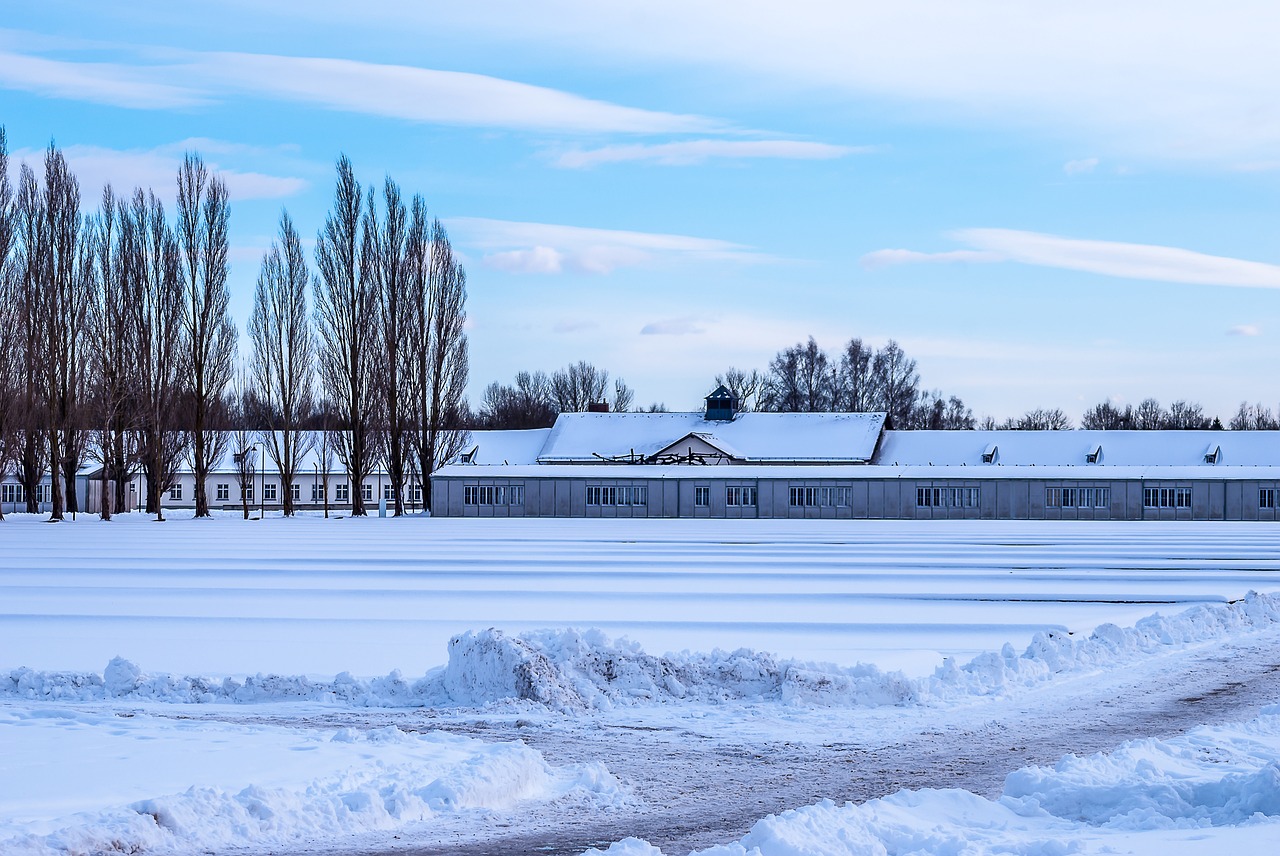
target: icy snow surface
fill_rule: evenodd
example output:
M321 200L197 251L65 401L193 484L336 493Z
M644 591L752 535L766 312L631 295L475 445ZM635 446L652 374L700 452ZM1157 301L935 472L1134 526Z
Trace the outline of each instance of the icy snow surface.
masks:
M1178 699L1177 676L1203 675L1206 691L1230 681L1234 662L1224 655L1222 679L1198 669L1220 651L1248 651L1256 675L1269 668L1280 633L1280 531L1267 524L726 521L176 520L160 525L133 514L106 525L90 518L53 527L18 515L0 526L0 853L327 851L386 847L391 833L439 847L490 853L485 836L512 823L551 830L569 818L610 818L620 840L630 819L646 817L644 780L617 778L617 768L674 776L705 792L723 785L708 763L803 744L818 766L832 740L884 758L930 745L930 734L983 735L982 753L1027 741L1038 717L1060 736L1098 705L1151 690ZM1206 728L1182 738L1134 742L1104 755L1016 771L995 801L961 790L909 790L857 805L819 804L804 790L739 840L711 852L773 854L987 852L1271 852L1260 843L1280 840L1280 708L1249 724ZM613 854L658 852L635 839L612 847ZM593 740L600 742L651 759L592 753ZM441 732L442 727L493 739L483 741Z

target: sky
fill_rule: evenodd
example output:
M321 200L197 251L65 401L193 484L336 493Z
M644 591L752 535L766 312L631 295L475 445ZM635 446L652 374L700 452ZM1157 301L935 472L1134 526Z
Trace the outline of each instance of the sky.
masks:
M1097 402L1192 399L1226 421L1243 400L1280 404L1274 378L1280 317L1280 6L1267 2L1012 3L1007 0L866 2L519 2L437 3L214 0L195 6L145 0L125 4L55 1L9 5L0 28L0 115L14 160L38 161L51 140L65 152L91 210L108 180L120 191L144 185L170 200L182 153L196 150L226 178L232 198L232 284L234 320L244 328L261 259L286 209L304 236L315 236L332 202L335 160L347 153L364 185L379 187L388 175L444 222L467 270L472 403L488 383L585 359L627 380L640 403L695 410L724 368L764 369L778 350L811 337L833 352L854 336L877 347L894 338L917 363L923 387L958 395L981 417L1058 406L1074 418Z

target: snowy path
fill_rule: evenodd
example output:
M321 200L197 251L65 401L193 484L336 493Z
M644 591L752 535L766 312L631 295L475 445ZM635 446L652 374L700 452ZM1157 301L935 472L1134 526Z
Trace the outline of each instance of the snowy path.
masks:
M962 788L987 797L998 794L1008 773L1030 764L1052 764L1066 753L1081 755L1110 750L1127 739L1173 736L1197 725L1246 720L1280 699L1280 628L1222 643L1196 646L1126 668L1068 677L1014 695L945 709L789 710L767 705L734 705L688 710L681 706L636 709L570 718L458 718L433 714L348 712L298 719L298 726L395 725L403 729L441 729L484 740L522 740L557 766L602 761L640 800L636 805L585 812L551 802L479 822L474 816L440 820L427 831L401 830L398 839L341 848L340 853L379 856L383 854L524 856L532 853L571 856L630 836L641 837L671 856L741 838L759 818L823 800L861 802L907 788ZM333 851L329 848L274 851L295 854Z

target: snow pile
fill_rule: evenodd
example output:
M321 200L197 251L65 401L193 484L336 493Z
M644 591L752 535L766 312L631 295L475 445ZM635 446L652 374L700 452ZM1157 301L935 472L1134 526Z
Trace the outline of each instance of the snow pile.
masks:
M33 710L0 714L0 769L7 781L0 784L0 851L10 856L187 850L202 851L306 842L376 830L396 830L443 815L476 810L506 811L525 801L565 800L597 809L626 800L618 781L599 764L553 769L538 752L520 743L489 744L453 735L405 733L393 727L311 732L268 726L236 726L223 723ZM137 795L183 782L173 793L130 800Z
M783 659L749 649L655 656L627 639L610 640L601 630L541 630L514 636L495 629L465 633L450 639L448 664L414 681L395 671L382 678L361 679L344 672L328 682L300 676L258 675L239 680L145 674L134 664L117 656L101 675L16 669L0 676L0 698L85 701L113 699L192 703L306 700L381 707L475 706L519 700L562 710L607 709L618 705L674 701L713 703L737 700L772 700L810 706L876 706L937 703L980 695L991 695L1049 680L1056 674L1114 668L1136 658L1280 624L1280 595L1252 593L1229 604L1201 605L1172 616L1151 615L1128 629L1105 623L1085 638L1061 631L1038 632L1021 655L1008 643L1000 651L982 654L962 665L950 657L930 676L915 678L867 664L845 667Z
M1171 842L1193 842L1188 852L1207 852L1202 846L1228 840L1215 836L1206 843L1204 830L1231 828L1234 847L1240 852L1273 852L1280 837L1280 705L1265 709L1256 720L1238 725L1199 728L1173 739L1128 742L1115 751L1086 758L1066 756L1053 768L1028 767L1008 776L1003 796L994 802L963 790L904 791L859 805L825 802L763 818L739 841L698 852L702 856L797 856L803 854L1003 853L1048 856L1085 852L1164 853ZM632 837L603 850L609 856L661 856L661 850ZM602 850L590 849L586 856L601 856Z
M712 702L742 699L774 699L793 704L844 706L876 706L925 703L1000 692L1043 681L1058 673L1097 670L1183 645L1226 637L1280 623L1280 596L1254 593L1231 604L1199 606L1173 616L1152 615L1128 629L1104 624L1084 639L1058 631L1039 632L1020 656L1008 643L999 653L982 654L962 666L950 658L931 676L915 679L868 664L847 667L780 660L769 654L747 650L655 656L626 640L609 640L601 631L539 631L514 637L493 629L456 636L450 644L450 660L443 677L445 691L458 703L479 704L508 699L528 700L561 708L608 708L616 704L673 700Z

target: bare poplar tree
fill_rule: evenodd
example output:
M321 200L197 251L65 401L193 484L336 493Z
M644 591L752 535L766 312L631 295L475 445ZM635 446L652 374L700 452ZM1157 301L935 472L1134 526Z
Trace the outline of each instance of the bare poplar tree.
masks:
M388 176L384 185L385 219L380 228L375 215L373 194L371 190L365 217L365 247L371 258L369 267L376 283L382 352L378 367L385 435L384 441L387 472L393 488L395 517L404 514L403 492L406 481L406 463L409 441L411 373L412 369L410 334L413 308L410 263L408 257L409 223L406 209L398 186Z
M188 353L184 335L184 291L178 242L165 220L163 205L153 194L137 189L121 226L128 251L122 261L125 265L137 376L142 468L147 480L146 510L163 522L163 492L172 486L185 446L184 434L176 428L176 408Z
M413 307L410 338L413 350L412 370L414 445L418 460L417 468L426 508L430 509L430 478L432 473L461 450L468 438L462 424L463 396L469 372L469 359L465 327L466 274L453 254L446 230L437 219L427 228L425 205L419 196L414 199L410 231L411 288Z
M210 173L200 156L187 153L177 175L177 243L182 259L184 340L191 351L185 362L184 384L192 403L191 452L195 484L195 517L210 517L206 487L209 470L225 451L228 440L226 432L215 426L218 405L233 373L238 335L229 313L229 203L226 182Z
M252 344L251 377L256 396L264 406L269 430L263 432L263 443L281 475L284 517L294 514L292 488L302 460L314 440L310 433L299 429L314 409L314 349L306 295L310 276L299 236L286 212L281 216L280 239L264 256L256 288L254 306L249 326L249 337Z
M6 477L16 453L20 394L18 337L14 334L21 329L15 287L16 274L13 263L15 241L14 226L13 189L9 178L7 139L4 126L0 126L0 332L0 399L0 482ZM0 503L0 519L3 519L3 505Z
M38 316L44 338L41 359L44 412L50 475L51 520L62 520L70 498L74 504L75 475L82 446L77 425L81 382L80 352L89 288L85 275L92 270L85 263L92 255L83 251L79 185L61 152L51 144L44 157L44 186L39 213L44 221L39 248L32 247L32 256L38 256L39 308Z
M16 333L19 347L17 421L21 433L20 446L17 452L17 475L22 487L28 513L39 513L38 492L47 462L45 436L42 428L46 423L40 391L45 354L41 312L41 270L45 253L46 234L39 185L33 171L24 163L21 167L13 214L17 249L14 295L18 327Z
M338 407L341 417L338 451L349 476L353 516L366 516L362 486L373 467L375 440L371 435L379 400L375 372L378 353L377 330L377 290L369 265L372 260L362 240L362 193L348 158L344 155L339 159L334 205L318 238L315 253L319 272L314 281L316 325L320 342L320 375L327 397Z

